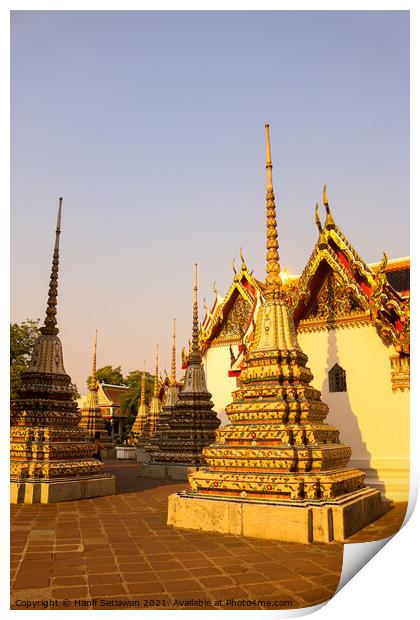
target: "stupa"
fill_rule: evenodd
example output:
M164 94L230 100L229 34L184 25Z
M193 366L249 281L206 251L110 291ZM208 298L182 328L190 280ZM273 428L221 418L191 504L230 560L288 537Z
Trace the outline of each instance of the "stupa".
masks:
M189 472L196 471L202 464L202 451L204 447L209 445L215 440L215 432L220 423L211 400L211 395L207 390L205 377L199 345L198 309L197 298L197 266L195 264L192 343L186 369L184 384L178 396L178 400L173 408L170 416L166 419L168 426L165 432L157 437L158 449L154 455L160 461L142 463L142 476L179 480L186 480Z
M83 405L80 411L81 415L79 426L84 430L86 435L93 441L97 436L104 447L106 452L106 456L111 457L115 455L115 448L110 436L106 429L106 423L104 418L98 405L98 391L99 387L97 382L96 373L97 341L97 330L95 334L92 363L92 373L89 384L89 389Z
M62 199L60 198L46 316L39 338L35 342L30 365L27 371L22 374L18 395L11 403L10 453L11 503L50 503L111 494L115 492L115 477L103 472L103 464L92 456L94 449L93 442L85 439L85 433L79 426L80 416L74 396L70 377L64 369L62 345L57 335L59 331L56 318L57 306L59 259L59 240L60 236Z
M127 443L133 446L145 446L148 438L147 431L147 424L149 409L146 402L145 391L145 378L146 372L144 368L141 376L140 393L140 397L137 414L135 420L128 436Z
M158 344L157 346L155 372L153 396L150 402L150 407L148 415L146 428L147 428L148 439L145 448L149 453L153 448L154 440L157 424L158 424L162 409L161 403L159 397L159 379L158 348Z
M171 373L169 383L161 413L157 422L154 436L153 445L151 452L151 457L153 461L159 461L159 446L161 439L169 428L169 421L179 397L179 391L176 376L176 322L174 318L173 323L173 339L171 359Z
M278 249L276 213L272 181L272 170L269 128L266 124L267 216L267 240L265 300L258 312L254 340L245 357L239 380L241 386L233 392L233 402L225 408L231 423L218 431L215 443L203 450L205 467L189 476L189 489L169 496L168 523L178 527L281 540L302 542L343 540L381 515L380 491L365 487L363 472L347 467L352 448L339 443L339 430L324 422L329 407L321 401L320 392L309 384L314 377L306 364L308 359L298 343L285 288L282 283Z

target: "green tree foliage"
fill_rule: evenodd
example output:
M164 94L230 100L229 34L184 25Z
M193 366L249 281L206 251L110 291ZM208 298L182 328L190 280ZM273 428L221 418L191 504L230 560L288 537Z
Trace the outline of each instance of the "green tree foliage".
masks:
M105 382L103 383L114 385L123 385L125 382L121 370L121 366L114 367L110 365L97 369L96 375L98 383ZM90 384L91 376L89 376L86 382L88 388Z
M10 324L10 397L14 399L17 395L17 390L21 382L20 379L21 373L25 371L29 366L30 361L34 344L40 334L39 323L40 319L34 320L29 319L19 324L16 323Z
M125 384L129 387L121 401L121 408L123 415L128 415L127 427L131 428L136 416L140 400L141 379L142 371L138 370L130 372L125 379ZM146 371L145 380L145 394L146 402L149 403L153 395L154 381L154 376L147 372Z

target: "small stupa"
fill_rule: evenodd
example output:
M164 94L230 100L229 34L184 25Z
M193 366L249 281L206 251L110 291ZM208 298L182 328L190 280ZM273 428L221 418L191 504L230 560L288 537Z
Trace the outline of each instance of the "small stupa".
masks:
M324 422L328 412L328 405L321 401L321 392L310 384L314 377L307 365L308 358L299 345L280 269L275 202L273 190L271 154L268 125L266 125L267 215L265 300L258 312L254 340L245 357L239 380L240 387L233 392L233 402L225 408L231 424L217 431L216 443L202 450L206 466L189 476L189 489L169 497L168 523L179 527L281 540L301 542L343 540L381 515L380 491L365 487L363 471L347 467L352 448L340 443L338 430Z
M57 335L59 331L56 318L57 312L59 257L59 243L61 228L62 199L60 197L46 316L40 335L35 343L29 368L22 375L17 397L11 401L10 455L11 503L51 503L105 495L115 493L115 477L104 473L103 464L93 457L94 445L91 440L86 440L85 433L79 426L80 418L70 379L64 368L62 344Z
M148 438L145 448L149 453L153 448L156 429L162 410L162 406L159 397L159 359L158 344L157 346L155 372L153 395L150 404L147 421L147 426L146 424Z
M106 423L104 418L98 405L98 391L99 387L97 382L96 371L97 347L97 331L96 329L94 342L92 362L92 374L89 383L89 390L82 407L80 411L81 415L79 426L91 440L98 438L104 447L106 452L106 456L110 457L115 455L114 445L109 434L106 429Z
M151 477L182 480L187 478L188 473L195 471L202 465L202 449L213 442L215 438L215 432L220 423L211 400L211 395L207 389L205 376L199 344L198 308L197 297L197 265L195 265L192 340L191 349L189 354L183 387L179 393L177 401L166 421L169 427L157 438L158 448L154 454L160 461L143 463L142 468L142 476Z
M145 389L146 372L145 367L141 375L140 386L140 398L136 417L127 439L127 443L132 446L145 446L148 438L147 431L147 424L149 409L146 402Z

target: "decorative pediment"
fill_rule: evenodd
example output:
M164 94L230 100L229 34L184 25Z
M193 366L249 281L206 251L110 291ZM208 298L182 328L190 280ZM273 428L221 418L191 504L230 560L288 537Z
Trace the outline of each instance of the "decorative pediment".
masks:
M365 310L348 289L347 285L332 271L330 271L323 283L306 316L306 320L326 321L333 325L339 319L354 315L358 315Z
M224 320L220 331L215 341L219 341L229 342L242 340L246 331L249 322L252 305L247 299L240 295L237 295L229 312Z
M257 302L262 293L262 284L255 279L242 258L242 267L238 274L234 268L234 277L231 285L224 299L220 302L216 291L216 301L213 305L212 311L207 311L201 326L200 337L201 346L203 354L211 343L233 343L241 342L249 329Z

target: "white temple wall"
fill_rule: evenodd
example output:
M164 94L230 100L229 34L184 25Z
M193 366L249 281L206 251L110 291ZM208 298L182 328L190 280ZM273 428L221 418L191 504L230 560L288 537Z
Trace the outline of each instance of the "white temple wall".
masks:
M225 346L214 346L209 348L206 352L203 358L203 362L206 378L207 387L212 396L215 410L221 420L221 426L228 425L229 421L224 409L232 400L231 394L236 388L236 377L229 377L228 372L230 365L230 356L229 345Z
M322 399L331 407L326 421L340 429L340 440L352 448L351 465L367 471L366 483L381 488L387 498L397 501L406 501L408 496L409 472L409 390L392 392L389 353L388 348L384 345L372 325L311 333L298 333L298 339L301 347L308 356L308 364L314 376L313 385L322 391ZM336 362L346 371L347 392L329 393L328 372Z

